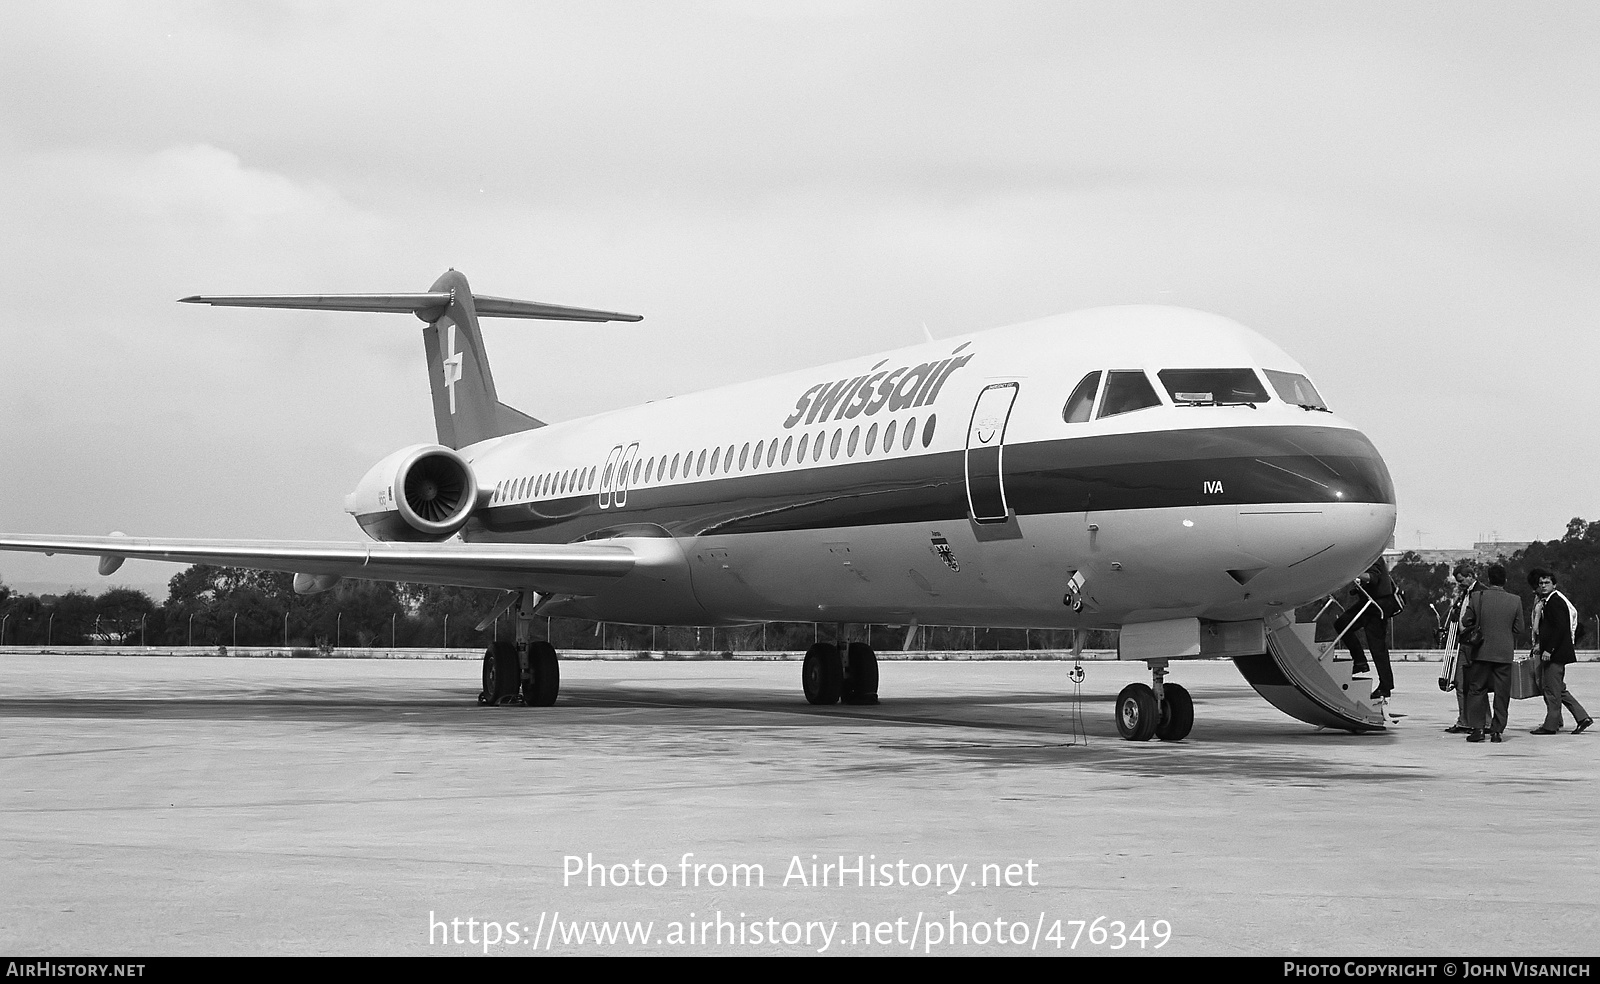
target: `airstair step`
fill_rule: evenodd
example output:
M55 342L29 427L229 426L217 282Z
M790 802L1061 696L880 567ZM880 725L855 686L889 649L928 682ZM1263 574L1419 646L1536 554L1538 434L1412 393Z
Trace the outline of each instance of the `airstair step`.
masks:
M1337 659L1314 642L1315 624L1294 624L1286 617L1267 624L1269 652L1258 657L1244 657L1234 660L1246 678L1262 696L1288 714L1315 726L1360 732L1385 728L1385 720L1380 705L1369 698L1373 685L1369 676L1353 676L1350 661Z

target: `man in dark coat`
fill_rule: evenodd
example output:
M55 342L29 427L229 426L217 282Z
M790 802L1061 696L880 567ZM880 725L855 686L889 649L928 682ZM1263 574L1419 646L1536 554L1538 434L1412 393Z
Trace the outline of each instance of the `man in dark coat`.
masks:
M1448 618L1450 623L1446 641L1453 641L1457 648L1454 673L1450 684L1457 694L1458 715L1454 725L1446 729L1446 733L1457 734L1469 733L1467 706L1468 686L1466 672L1469 662L1460 640L1460 621L1465 608L1470 604L1474 595L1482 591L1485 585L1477 576L1471 566L1465 563L1458 566L1451 579L1455 584L1456 596L1452 602Z
M1592 719L1565 686L1565 667L1575 661L1575 632L1577 621L1575 609L1556 587L1556 577L1552 572L1537 568L1529 573L1528 579L1537 596L1533 617L1534 653L1540 661L1541 682L1547 713L1543 725L1532 730L1531 734L1546 735L1558 733L1563 725L1563 706L1572 712L1575 723L1574 734L1580 734L1592 725Z
M1381 555L1358 579L1352 591L1353 603L1335 622L1335 631L1341 633L1351 654L1354 672L1363 673L1369 669L1359 637L1363 632L1372 650L1373 660L1378 672L1378 685L1371 694L1372 699L1386 698L1393 692L1393 677L1388 648L1389 620L1400 611L1394 583Z
M1509 708L1512 663L1515 657L1517 637L1523 630L1522 598L1505 591L1506 573L1504 567L1497 564L1490 567L1487 573L1489 586L1474 597L1463 613L1461 623L1463 631L1479 625L1483 633L1483 642L1472 656L1467 673L1469 742L1483 742L1486 730L1492 742L1501 743ZM1494 692L1493 717L1490 721L1488 692Z

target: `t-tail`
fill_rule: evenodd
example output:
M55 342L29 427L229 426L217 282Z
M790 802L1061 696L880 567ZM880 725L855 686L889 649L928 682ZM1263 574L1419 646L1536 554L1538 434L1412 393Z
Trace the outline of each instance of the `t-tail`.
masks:
M183 302L223 306L412 313L427 324L423 331L438 443L454 450L492 438L544 426L542 422L499 401L478 323L479 317L598 322L642 320L642 316L473 294L464 275L452 269L440 277L426 293L310 295L210 295L181 298Z

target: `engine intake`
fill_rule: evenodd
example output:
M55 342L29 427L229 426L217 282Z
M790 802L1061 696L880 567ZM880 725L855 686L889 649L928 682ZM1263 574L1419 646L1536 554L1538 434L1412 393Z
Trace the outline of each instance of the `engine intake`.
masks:
M470 464L456 452L439 445L418 445L399 450L374 466L346 499L345 506L371 538L384 541L437 541L449 538L465 525L478 499L478 487Z

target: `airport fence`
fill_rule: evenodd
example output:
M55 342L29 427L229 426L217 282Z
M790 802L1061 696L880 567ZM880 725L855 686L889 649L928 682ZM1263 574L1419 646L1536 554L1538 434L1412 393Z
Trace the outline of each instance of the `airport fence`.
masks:
M0 646L0 656L51 655L68 657L127 656L218 658L372 659L380 660L480 660L485 652L482 648L298 647L152 646L106 645L56 646ZM626 661L798 661L804 659L805 650L695 650L603 649L557 649L563 660ZM937 661L1117 661L1116 649L1084 649L1077 656L1069 649L908 650L877 650L878 660ZM1442 650L1399 650L1390 654L1394 662L1441 662ZM1581 650L1576 653L1578 662L1600 662L1600 650Z

